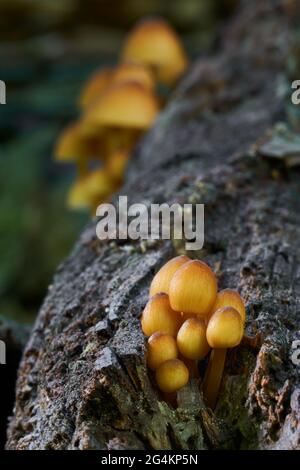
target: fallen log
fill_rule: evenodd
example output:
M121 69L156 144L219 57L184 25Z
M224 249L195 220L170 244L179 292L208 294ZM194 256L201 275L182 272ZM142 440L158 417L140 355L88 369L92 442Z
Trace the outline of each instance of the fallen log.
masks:
M257 339L245 342L228 354L219 400L214 413L205 406L197 382L193 381L178 393L178 406L175 410L161 398L145 365L145 345L138 318L145 304L152 275L170 256L184 252L184 244L174 241L98 241L94 221L86 228L69 258L59 267L40 312L23 356L18 376L14 414L9 423L7 449L300 449L300 389L299 369L291 360L292 344L299 336L300 324L297 299L300 293L299 272L299 251L300 229L298 219L300 206L298 160L288 163L290 138L276 123L286 120L285 99L277 90L293 37L287 2L257 0L252 2L244 1L223 34L222 48L215 57L201 58L193 65L154 127L143 140L136 151L121 193L129 196L129 203L140 202L188 202L205 204L205 248L193 255L208 262L218 275L219 288L236 286L247 302L247 334ZM273 152L280 139L280 151Z

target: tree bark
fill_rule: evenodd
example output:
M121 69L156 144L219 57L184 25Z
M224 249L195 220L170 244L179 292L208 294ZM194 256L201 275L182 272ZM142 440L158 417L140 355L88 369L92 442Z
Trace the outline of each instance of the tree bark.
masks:
M289 16L293 7L292 2L255 0L242 2L239 10L223 33L220 53L212 58L201 58L194 63L155 125L136 150L121 194L127 194L130 202L205 203L205 243L203 251L188 253L206 261L217 271L219 288L237 288L247 302L247 334L256 338L229 352L217 408L214 413L204 405L198 382L193 379L178 395L178 407L174 409L162 399L145 364L145 343L138 319L147 299L149 286L154 273L170 257L184 252L184 244L177 241L98 241L94 221L86 228L69 258L59 268L38 317L19 368L14 415L9 423L7 449L291 449L300 449L300 407L299 368L291 362L292 340L299 338L300 323L297 300L300 292L299 253L300 228L298 219L300 204L297 147L291 161L290 136L275 124L286 119L284 97L277 92L293 37Z
M0 339L4 344L5 357L1 357L1 362L4 358L4 365L0 365L1 371L1 378L2 382L5 386L1 395L0 436L0 449L4 448L6 441L7 416L11 414L14 402L14 395L17 371L23 350L29 338L30 330L31 328L6 319L0 315ZM1 351L3 354L3 347Z

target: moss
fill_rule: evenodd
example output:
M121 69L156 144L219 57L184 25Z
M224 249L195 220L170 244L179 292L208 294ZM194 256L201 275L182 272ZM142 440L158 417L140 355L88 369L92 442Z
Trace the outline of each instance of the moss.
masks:
M227 429L229 438L224 443L223 448L228 449L257 449L258 445L258 425L257 421L252 419L246 404L248 393L249 369L253 368L253 363L252 356L245 353L242 359L244 371L248 371L238 375L225 375L223 380L221 396L215 411L217 418L221 420ZM246 365L248 362L248 368Z

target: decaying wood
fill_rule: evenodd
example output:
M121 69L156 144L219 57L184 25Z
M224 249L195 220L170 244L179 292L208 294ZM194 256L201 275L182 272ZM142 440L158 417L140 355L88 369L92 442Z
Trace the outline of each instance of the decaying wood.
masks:
M145 365L145 346L138 319L147 298L149 285L155 271L171 256L184 250L184 244L158 241L150 243L129 241L101 242L96 238L94 221L83 233L71 255L58 270L37 320L20 366L14 414L9 425L7 449L192 449L219 448L300 449L300 388L299 369L290 359L292 340L299 338L300 322L297 300L300 293L299 253L300 227L299 173L296 165L289 169L283 157L274 159L268 152L268 145L276 132L276 123L285 119L284 102L278 90L293 33L287 18L288 1L243 1L239 12L225 31L222 49L214 58L202 58L195 63L155 125L136 151L122 194L128 194L130 202L190 202L205 203L205 246L200 252L190 254L206 260L217 271L220 287L238 288L247 302L247 335L260 337L255 347L247 342L229 353L220 398L214 414L204 406L197 382L193 381L178 394L178 408L174 409L162 400Z
M2 391L1 398L0 434L0 448L3 449L6 441L6 437L7 417L11 412L13 406L16 377L19 362L22 355L22 352L29 338L30 327L25 326L18 324L13 321L8 320L1 316L0 317L0 337L1 343L0 347L1 351L0 358L1 381L5 386Z

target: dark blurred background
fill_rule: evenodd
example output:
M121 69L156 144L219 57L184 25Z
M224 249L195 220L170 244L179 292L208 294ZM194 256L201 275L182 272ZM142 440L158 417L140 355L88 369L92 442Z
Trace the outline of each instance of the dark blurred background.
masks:
M53 146L58 134L78 113L77 101L80 88L91 72L103 65L117 62L122 41L135 22L144 16L157 15L164 17L177 29L191 58L213 50L218 41L218 35L224 21L237 5L238 0L40 0L0 0L0 79L5 81L7 86L7 104L0 106L0 315L21 323L32 323L56 267L69 252L80 231L89 218L89 214L72 212L65 205L67 190L74 177L74 170L69 166L58 165L52 160Z

